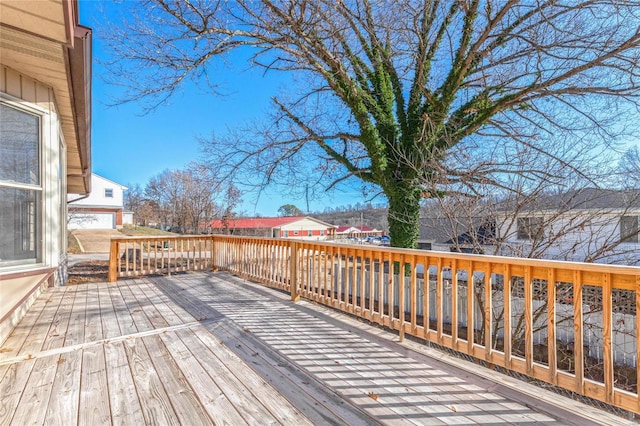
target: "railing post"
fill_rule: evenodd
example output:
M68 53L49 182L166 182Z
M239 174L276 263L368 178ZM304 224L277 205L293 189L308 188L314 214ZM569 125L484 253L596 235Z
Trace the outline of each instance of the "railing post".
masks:
M118 260L119 248L119 241L111 239L110 244L110 249L109 264L108 275L107 282L116 282L118 273L117 264Z
M296 242L291 242L290 245L291 254L290 257L290 283L291 301L296 302L300 301L300 296L298 290L298 251Z
M216 259L215 240L215 236L211 235L211 258L212 262L211 269L212 267L212 272L216 272L218 271L218 267L216 264Z

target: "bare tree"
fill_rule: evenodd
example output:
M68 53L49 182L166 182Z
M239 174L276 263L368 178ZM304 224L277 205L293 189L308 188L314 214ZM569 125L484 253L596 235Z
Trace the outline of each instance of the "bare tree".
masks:
M144 226L148 226L153 223L158 223L159 219L158 213L159 209L156 203L145 196L144 189L138 184L128 184L128 189L124 194L124 207L125 209L134 213L134 223Z
M622 186L631 189L640 190L640 153L637 146L626 151L622 157L620 164L620 168L622 171L623 178L622 182Z
M294 188L300 182L332 188L344 182L360 181L369 194L381 193L388 199L390 232L394 246L415 247L421 199L447 194L446 181L470 173L447 160L452 150L461 144L509 150L524 146L536 147L539 136L563 133L566 141L589 137L588 146L612 140L625 126L621 119L638 104L640 68L640 3L636 0L541 0L532 2L481 0L260 0L214 1L150 0L127 4L126 19L128 23L121 32L110 29L116 61L112 68L119 84L129 84L131 99L148 98L154 107L176 91L182 82L191 78L215 86L221 61L229 52L245 48L251 64L269 71L291 73L290 92L273 99L274 114L266 124L210 141L217 166L232 172L250 171L242 178L265 185L284 179Z
M240 201L240 192L232 185L222 182L213 174L209 168L197 163L190 163L185 170L167 170L150 179L145 189L145 197L157 206L162 225L182 233L206 233L210 227L211 219L230 213Z
M627 244L629 239L637 238L638 228L630 223L640 215L640 191L630 189L622 184L624 178L628 179L628 171L615 164L614 155L574 147L573 153L563 152L564 146L549 143L543 152L532 147L513 152L506 159L504 153L485 154L480 161L475 161L473 156L458 155L457 162L471 173L458 175L449 185L450 191L447 197L433 199L424 206L422 224L422 239L446 242L440 249L480 252L487 254L572 261L640 264L636 244ZM597 182L608 183L605 189L593 185ZM501 164L508 165L510 173L503 173ZM623 229L628 221L629 229Z

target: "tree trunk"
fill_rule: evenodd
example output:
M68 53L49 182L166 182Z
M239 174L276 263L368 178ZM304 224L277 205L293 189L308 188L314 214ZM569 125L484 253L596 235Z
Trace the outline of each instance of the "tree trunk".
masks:
M388 222L391 241L391 245L395 247L412 248L417 248L417 242L419 235L420 193L420 188L400 182L391 190L385 191L389 202Z

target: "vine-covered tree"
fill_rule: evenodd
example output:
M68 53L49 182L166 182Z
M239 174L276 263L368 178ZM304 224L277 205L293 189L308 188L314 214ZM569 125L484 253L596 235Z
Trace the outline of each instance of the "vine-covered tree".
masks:
M359 179L367 189L381 192L389 202L389 228L393 246L414 247L418 236L420 203L426 197L446 195L448 184L469 173L448 157L460 145L504 150L506 161L480 171L493 178L498 173L510 173L508 154L522 146L536 147L541 137L549 140L561 133L570 145L572 140L591 145L611 140L626 127L620 120L638 104L640 72L640 3L636 0L253 0L222 1L198 0L150 0L128 4L122 33L112 30L114 57L121 59L113 68L120 84L130 77L130 99L150 97L159 103L190 78L214 84L227 53L243 50L251 65L290 75L290 91L273 98L274 116L267 124L210 141L217 166L236 173L247 169L265 185L286 177L291 186L323 185L328 188ZM465 182L484 181L483 174Z

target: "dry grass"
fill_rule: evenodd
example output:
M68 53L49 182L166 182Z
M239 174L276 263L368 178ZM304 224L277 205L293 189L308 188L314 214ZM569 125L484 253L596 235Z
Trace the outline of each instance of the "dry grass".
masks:
M67 231L67 242L68 246L67 251L68 253L77 254L82 253L82 251L77 239L72 233L71 231Z
M124 225L119 231L124 234L128 236L157 236L180 235L173 233L154 228L146 227L142 226Z

